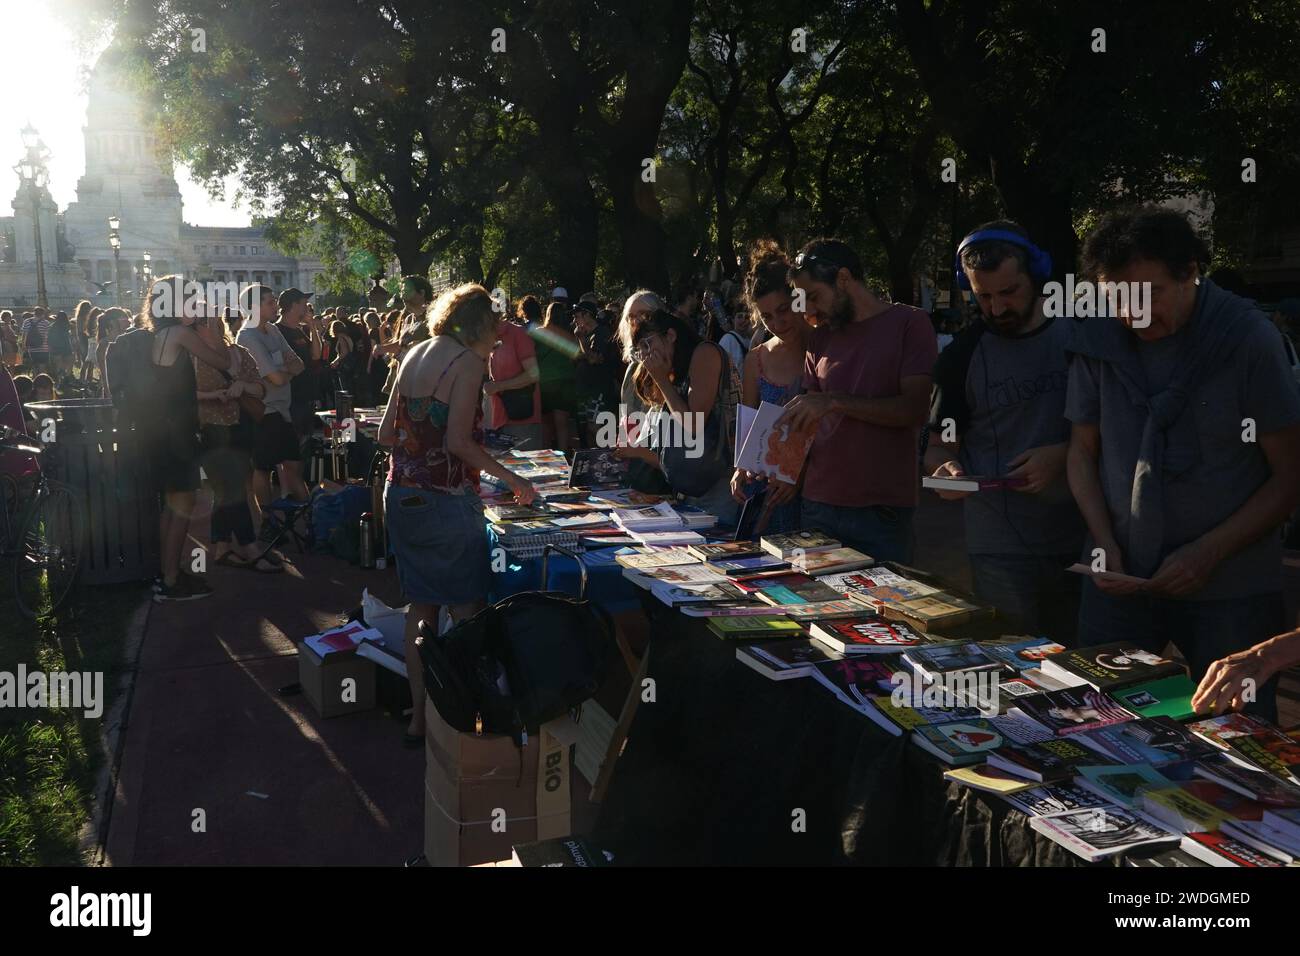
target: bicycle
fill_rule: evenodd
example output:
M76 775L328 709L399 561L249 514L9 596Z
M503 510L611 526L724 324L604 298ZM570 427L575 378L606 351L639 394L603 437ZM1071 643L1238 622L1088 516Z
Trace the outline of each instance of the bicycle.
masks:
M86 524L82 506L72 489L50 477L46 450L16 429L0 424L0 449L35 456L37 463L36 475L23 478L22 486L13 474L0 473L0 554L13 559L13 592L21 612L29 621L50 614L64 606L73 591L82 563L86 532ZM11 403L0 407L0 416L11 407Z

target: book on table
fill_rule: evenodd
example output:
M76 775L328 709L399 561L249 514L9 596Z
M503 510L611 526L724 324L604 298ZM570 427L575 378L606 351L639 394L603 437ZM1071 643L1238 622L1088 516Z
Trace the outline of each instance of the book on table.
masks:
M793 619L806 624L822 621L849 620L862 621L877 619L877 615L870 609L850 599L844 599L821 602L814 602L784 605L780 606L780 611Z
M1073 778L1077 767L1106 763L1108 759L1069 738L1056 738L1034 743L1022 744L1011 743L989 755L988 760L990 764L1013 774L1040 782L1056 782Z
M1152 681L1185 673L1183 665L1124 642L1116 642L1108 644L1067 650L1045 658L1041 665L1043 672L1073 686L1088 685L1098 690L1106 691L1116 687Z
M735 579L738 587L752 594L758 599L773 605L781 605L825 602L839 599L840 595L832 589L810 577L799 573L778 573L759 577Z
M1045 638L1021 638L1010 640L984 641L978 642L986 654L1011 669L1020 672L1039 668L1043 660L1052 655L1067 650L1064 646ZM1066 683L1060 686L1071 686Z
M992 608L970 602L946 592L937 592L932 594L885 603L882 608L886 616L907 621L926 631L955 627L992 616L994 612Z
M1196 690L1196 684L1184 673L1174 675L1129 686L1112 688L1109 693L1122 707L1142 717L1149 718L1163 716L1178 720L1184 720L1193 716L1191 700Z
M1300 787L1252 764L1247 763L1230 753L1217 753L1195 760L1193 772L1196 776L1212 781L1235 792L1266 806L1285 808L1300 807Z
M1002 665L988 656L977 643L933 643L911 649L904 653L904 659L917 673L928 681L934 681L947 674L966 672L999 671Z
M630 466L630 460L617 458L614 448L589 448L576 450L568 471L566 485L571 488L615 488L626 485Z
M1067 735L1133 720L1136 715L1122 707L1106 694L1091 688L1076 687L1042 694L1020 700L1012 711L1037 722L1057 735Z
M1033 829L1086 860L1096 862L1139 847L1165 843L1179 843L1181 836L1153 822L1136 811L1114 806L1104 806L1032 818L1030 824Z
M747 600L738 601L699 602L682 604L680 611L684 616L699 618L753 616L770 616L773 612L773 607L762 602Z
M852 572L872 566L875 559L852 548L842 547L830 550L808 553L791 558L792 566L797 570L810 575L835 574Z
M1017 793L1031 788L1035 785L1031 782L984 763L976 763L945 771L944 775L945 779L967 787L985 792L1000 794Z
M1003 744L1003 737L995 725L987 719L976 718L919 727L912 732L913 743L945 763L952 765L961 765L982 762L986 759L987 754Z
M1075 784L1096 794L1108 803L1131 808L1140 807L1142 800L1142 792L1147 789L1160 789L1170 787L1172 782L1149 764L1123 764L1119 765L1085 765L1076 767Z
M762 556L767 555L758 543L753 541L730 541L709 543L691 546L688 550L699 560L708 563L718 560L730 560Z
M1067 781L1035 786L1031 784L1029 789L1000 794L1002 798L1015 809L1031 817L1044 816L1107 805L1106 801L1095 794Z
M662 603L672 607L690 605L745 601L747 596L725 581L716 583L679 585L661 581L654 581L649 588L654 597Z
M801 625L784 616L770 615L765 617L753 616L712 617L707 620L707 629L717 637L730 640L769 640L775 637L802 635L806 633Z
M883 620L878 618L866 618L859 620L831 620L814 622L810 627L810 632L815 639L843 654L869 654L892 653L930 643L929 638L900 622Z
M707 566L720 571L731 577L742 577L751 575L790 570L791 562L765 555L734 558L715 558L707 562Z
M700 564L687 548L680 547L656 548L655 549L635 548L622 549L615 553L615 561L623 567L638 570L646 570L685 565L694 566Z
M806 639L791 638L772 641L761 641L738 646L736 652L737 660L770 679L779 681L810 676L816 664L824 663L837 659L833 652Z
M1183 837L1180 846L1188 854L1213 866L1226 867L1267 868L1283 866L1284 863L1253 847L1218 832L1193 832Z
M760 543L764 551L775 556L785 559L812 552L827 551L841 547L841 542L816 528L789 533L761 536Z

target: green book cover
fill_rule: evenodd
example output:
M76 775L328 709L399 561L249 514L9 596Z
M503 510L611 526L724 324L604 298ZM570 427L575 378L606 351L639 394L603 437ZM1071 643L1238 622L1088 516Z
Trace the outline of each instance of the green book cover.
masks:
M1184 673L1118 690L1112 690L1111 695L1125 708L1145 718L1166 716L1178 721L1183 721L1193 716L1191 702L1196 686Z
M716 636L726 639L750 638L759 639L769 639L773 637L798 635L803 632L803 626L785 616L756 616L714 617L708 619L708 627Z

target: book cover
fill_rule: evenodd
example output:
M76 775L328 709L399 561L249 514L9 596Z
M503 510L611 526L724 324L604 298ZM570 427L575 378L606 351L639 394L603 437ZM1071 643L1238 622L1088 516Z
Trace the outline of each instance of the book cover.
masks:
M765 554L760 545L753 541L734 541L702 544L693 546L689 549L696 558L702 561L711 563L715 560L728 560L760 556Z
M804 637L755 642L747 645L747 649L776 666L788 668L805 668L810 671L814 665L828 663L842 659L840 655Z
M1107 695L1091 688L1069 688L1020 700L1014 709L1022 715L1036 721L1057 735L1066 735L1132 720L1136 716L1123 708Z
M753 587L755 595L759 599L774 605L821 603L838 599L839 595L827 586L805 575L791 574L766 578L752 579L746 583L746 587Z
M1048 657L1041 665L1044 672L1063 681L1089 685L1099 691L1178 675L1185 672L1182 665L1124 642L1115 642L1109 644L1069 650Z
M1143 791L1141 797L1141 808L1154 819L1183 833L1216 831L1229 816L1179 787L1171 787Z
M985 719L972 719L918 727L913 732L913 741L923 749L949 764L962 764L982 761L986 753L1002 745L1003 738L994 725Z
M1227 739L1226 743L1231 751L1264 770L1290 782L1296 782L1296 774L1300 769L1300 745L1290 736L1281 730L1270 728L1255 734L1235 736Z
M762 401L741 444L735 462L737 468L791 484L797 483L809 450L816 433L816 425L800 429L793 428L790 423L781 421L785 413L785 407Z
M631 460L617 458L614 449L606 448L589 448L575 450L573 461L569 467L566 485L571 488L616 488L627 484Z
M753 601L723 601L715 603L699 603L683 605L680 609L682 614L689 617L731 617L756 615L761 616L770 616L773 612L773 607L764 603Z
M1002 795L1004 800L1015 809L1031 817L1051 815L1064 812L1104 806L1106 802L1096 795L1071 783L1064 782L1043 785Z
M1216 832L1195 832L1186 835L1179 845L1189 854L1214 866L1232 866L1254 868L1266 868L1283 866L1281 862L1243 843Z
M1007 667L1018 672L1039 667L1042 661L1049 656L1065 650L1064 646L1044 638L1030 638L1030 639L1011 641L990 641L978 642L987 655Z
M927 644L928 638L902 623L873 618L863 620L819 621L812 624L810 628L813 637L841 653L855 654L890 653Z
M1184 673L1130 686L1117 687L1109 693L1124 708L1142 717L1151 718L1162 716L1184 721L1192 716L1191 700L1197 685Z
M856 706L866 706L883 691L888 691L892 686L892 677L898 666L897 662L884 659L867 659L841 657L835 659L819 662L814 665L814 676L822 683L843 699Z
M650 589L655 598L671 607L690 604L745 601L746 596L732 585L725 582L705 584L681 585L652 581Z
M1055 738L1040 742L1024 744L1008 744L989 756L990 763L1016 775L1044 782L1053 782L1074 777L1075 767L1105 763L1106 758L1070 739Z
M813 602L781 606L783 612L793 619L806 624L818 621L845 620L849 619L863 621L876 619L875 612L856 602L848 599L819 602Z
M871 566L875 559L851 548L842 547L825 551L810 553L792 559L794 568L810 575L841 573L849 572Z
M1032 783L991 766L986 763L981 763L949 770L944 773L945 779L973 789L1000 794L1016 793L1033 787Z
M804 553L830 550L842 546L839 541L816 529L811 529L791 533L762 536L760 540L763 550L777 557L788 559Z
M902 730L913 731L922 726L946 723L952 721L981 719L978 708L967 706L941 707L900 707L894 704L890 694L882 694L873 698L873 703L882 715Z
M613 855L596 849L586 840L580 837L570 836L531 843L515 845L512 849L512 858L517 865L525 867L601 867L609 865Z
M1227 748L1227 740L1233 737L1244 735L1250 735L1271 729L1272 725L1260 718L1245 713L1231 713L1216 717L1208 718L1192 722L1186 725L1188 730L1222 750Z
M1169 788L1172 782L1148 764L1128 765L1084 765L1076 768L1075 783L1095 793L1108 803L1131 808L1140 807L1144 790Z
M675 585L720 583L726 581L726 576L691 559L691 563L640 569L645 574L657 581Z
M698 566L700 562L685 548L646 549L621 549L615 553L614 560L624 567L636 570L646 570L678 566Z
M1030 822L1033 829L1065 847L1084 859L1095 862L1139 846L1169 842L1176 843L1181 837L1129 810L1111 805L1034 818Z
M791 636L805 633L800 625L785 616L724 616L709 618L707 622L707 629L716 636L725 639L741 640L770 639L777 636Z
M998 670L1001 666L998 662L989 657L977 643L936 643L908 650L903 657L918 673L932 680L941 675L956 672Z
M1300 807L1300 787L1264 770L1249 766L1224 753L1216 753L1198 760L1194 764L1194 775L1214 782L1263 805L1277 808Z
M734 577L786 570L791 567L790 562L775 558L769 555L762 555L739 558L716 558L708 562L708 567L716 569L723 572L729 576Z

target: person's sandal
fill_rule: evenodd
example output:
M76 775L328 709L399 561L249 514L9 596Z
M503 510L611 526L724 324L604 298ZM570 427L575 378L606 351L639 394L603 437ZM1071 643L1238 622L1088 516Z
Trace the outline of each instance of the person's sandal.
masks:
M284 565L269 559L264 555L253 562L248 562L244 566L257 573L268 574L276 574L283 573L285 569Z

